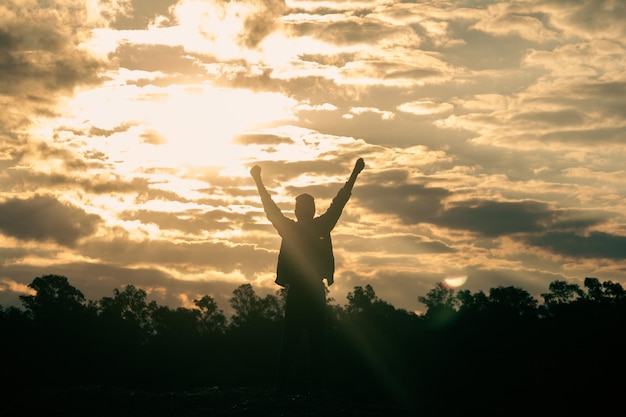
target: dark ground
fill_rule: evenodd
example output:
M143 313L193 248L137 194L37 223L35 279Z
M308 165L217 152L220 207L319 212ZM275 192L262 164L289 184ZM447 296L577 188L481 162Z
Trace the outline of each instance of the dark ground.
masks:
M327 393L314 394L274 394L271 390L245 387L224 389L219 387L213 387L167 392L138 391L126 388L78 387L56 387L15 390L0 404L0 417L36 417L48 416L71 417L134 417L146 416L153 417L191 417L202 416L211 417L234 416L283 416L288 417L345 416L350 417L399 416L403 417L416 415L416 411L392 403L370 399L342 397Z

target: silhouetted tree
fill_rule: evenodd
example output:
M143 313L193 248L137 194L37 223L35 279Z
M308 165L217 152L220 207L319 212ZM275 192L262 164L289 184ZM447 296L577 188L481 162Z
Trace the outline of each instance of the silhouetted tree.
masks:
M403 310L399 310L387 302L378 297L373 287L369 284L364 286L356 286L346 296L348 302L343 308L334 307L337 323L330 327L331 334L330 343L331 358L337 362L329 367L331 381L338 381L339 386L347 384L355 395L366 396L376 395L382 397L390 396L405 400L409 397L405 389L407 380L414 377L412 364L415 353L413 342L414 320L416 316Z
M27 286L37 293L34 295L20 295L19 298L27 312L36 320L54 321L62 323L72 317L76 317L85 311L87 304L86 300L82 292L71 285L66 277L58 275L46 275L36 278Z
M459 299L456 296L455 290L449 287L440 281L435 287L426 294L426 296L418 296L417 298L420 303L426 305L427 309L425 317L431 325L438 326L447 324L454 319L457 307L460 303Z
M160 337L175 340L187 339L191 337L197 337L200 333L200 319L201 315L199 310L180 307L173 309L166 306L158 306L153 311L151 317L152 324L155 334Z
M372 286L368 284L364 288L361 286L356 286L353 291L349 292L347 296L348 303L345 310L349 314L372 313L375 308L376 304L380 302Z
M231 359L230 364L236 367L236 374L253 385L260 384L273 384L276 363L281 341L281 333L283 318L283 311L280 299L275 295L269 294L264 297L258 296L251 284L242 284L234 290L230 302L234 312L231 317L227 332L227 353Z
M584 299L585 294L579 285L562 280L557 280L549 283L549 292L540 294L544 300L543 305L540 307L543 315L553 317L557 315L562 314L566 311L571 311L571 306L578 301Z
M606 281L602 283L596 278L587 277L584 281L584 285L587 289L586 299L600 303L609 302L626 298L626 294L620 283L614 283L610 281Z
M626 372L621 356L626 349L622 334L626 324L626 294L621 284L585 277L583 288L565 281L551 282L541 305L525 290L513 286L492 288L487 295L482 291L455 290L440 283L418 300L427 306L427 313L419 315L399 309L379 298L371 285L358 286L348 293L346 306L329 304L328 349L329 387L369 398L374 395L403 400L415 397L425 409L437 410L439 415L494 414L518 405L521 397L532 407L569 396L607 401L620 396L619 386L611 379ZM130 285L97 302L89 301L61 275L47 275L35 278L29 286L33 293L20 296L24 308L0 308L0 356L6 358L2 377L18 392L29 392L25 387L43 383L47 387L60 384L129 385L146 388L271 384L276 370L284 304L284 291L260 298L249 283L236 288L230 301L235 313L230 324L211 296L194 300L195 308L171 308L148 302L146 292ZM488 413L470 409L478 397Z
M31 316L21 309L13 306L6 308L0 307L0 334L3 340L0 344L0 357L5 358L2 368L4 387L6 396L6 388L26 383L33 376L30 372L30 368L33 361L33 354L36 350L35 346L40 340L35 333L35 330Z
M468 290L459 290L457 296L458 301L459 299L459 312L460 312L466 315L470 315L475 318L480 315L485 313L488 307L489 301L488 297L483 291L479 291L473 294Z
M47 383L72 380L85 371L85 367L93 351L93 346L96 312L92 305L87 302L82 292L71 285L66 277L59 275L45 275L36 278L28 286L37 293L33 295L23 295L19 297L25 309L27 315L32 318L33 323L30 344L24 347L30 360L25 367L25 373L32 373L31 378L38 378ZM85 375L86 382L89 376Z
M242 284L233 291L233 296L229 301L235 313L231 316L231 326L236 327L241 327L252 326L260 322L275 321L281 320L283 315L283 311L281 303L277 296L269 294L262 298L256 294L251 284Z
M199 322L200 320L200 332L203 334L208 334L223 333L226 329L227 319L223 312L218 306L216 301L210 295L205 295L199 300L193 300L194 304L200 311Z
M146 348L151 337L155 334L153 314L158 308L156 301L147 302L147 292L132 285L126 285L123 290L113 289L113 297L103 297L97 303L99 315L99 355L102 366L101 372L103 377L109 380L119 379L121 374L126 376L122 380L130 384L140 384L150 380L149 370L159 362L153 362L153 358L146 354Z
M152 316L157 307L156 301L147 302L147 294L143 289L138 289L133 285L126 285L122 292L116 288L113 297L103 297L98 303L100 314L107 319L114 319L121 320L125 323L142 331L146 336L154 333L153 327Z
M150 337L146 345L142 350L148 366L142 370L142 378L149 378L149 384L160 387L183 387L197 384L206 379L203 354L205 350L201 339L202 327L200 310L194 308L158 306L152 312L152 325L155 333Z
M510 286L499 286L489 290L488 307L494 316L499 317L506 316L506 318L515 317L536 317L538 302L530 293L518 287Z
M559 280L549 283L549 292L540 294L544 298L544 303L548 305L556 305L569 303L581 298L584 297L584 293L578 285L574 283L568 283L567 281Z

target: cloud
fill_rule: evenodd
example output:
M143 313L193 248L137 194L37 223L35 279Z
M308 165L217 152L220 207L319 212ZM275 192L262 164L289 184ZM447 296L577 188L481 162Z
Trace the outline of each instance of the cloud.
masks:
M270 145L289 144L293 142L290 138L277 136L270 134L255 134L252 133L248 134L237 135L233 140L233 142L238 144L245 145Z
M407 44L415 45L419 43L419 39L411 29L405 26L398 26L388 25L372 19L353 18L340 21L332 21L322 25L305 23L292 27L300 36L313 36L330 44L342 46L348 45L352 47L356 45L368 45L380 43Z
M403 233L397 233L384 236L380 236L361 239L344 240L344 244L350 251L376 253L380 254L399 255L429 254L434 253L448 253L455 252L455 250L441 241L434 241L426 239L422 236ZM383 261L386 265L387 260Z
M80 239L89 236L95 232L97 226L101 219L96 215L87 213L77 207L62 203L52 197L39 195L28 199L10 199L0 203L0 230L6 235L23 240L33 240L42 242L51 241L70 247L75 246Z
M281 17L287 9L285 0L257 0L253 1L240 2L247 5L254 4L254 8L246 17L244 21L244 30L239 36L243 45L250 48L254 48L277 27L277 18Z
M172 12L171 8L181 0L117 0L118 3L117 8L111 8L109 12L111 21L111 27L122 30L132 30L145 29L152 24L157 24L160 26L166 26L174 24L176 20Z
M559 111L550 111L534 112L530 111L528 112L515 114L511 119L512 122L518 122L525 123L527 127L529 123L535 123L538 125L548 126L557 128L561 126L577 126L582 125L585 120L584 114L579 111L573 110L561 110Z
M7 0L0 5L0 95L4 111L0 112L0 160L7 161L7 165L12 166L22 157L31 138L26 132L33 122L47 118L59 116L58 104L62 98L69 96L78 88L97 85L102 82L104 69L109 65L95 57L81 44L89 38L89 30L96 24L82 1L68 0L53 2L43 2Z
M619 38L626 36L626 29L623 24L626 17L626 6L623 2L610 0L597 0L584 2L551 0L547 1L537 0L534 4L538 9L547 11L550 15L552 24L565 32L568 36L586 38Z
M532 41L542 43L556 40L559 36L558 32L547 27L547 22L542 21L541 18L546 18L546 15L535 14L526 7L520 7L514 2L512 3L499 3L488 8L479 21L471 28L500 36L512 35L513 34Z
M218 271L223 274L244 274L252 279L255 273L268 270L268 266L273 265L275 257L270 251L258 250L251 244L236 244L215 239L195 242L188 238L186 243L179 243L163 239L145 239L138 241L122 234L112 239L104 240L97 240L93 239L84 243L82 247L85 254L107 264L133 266L154 265L156 269L175 271L188 269L188 274L197 269L202 270L204 275L211 271Z
M448 208L435 220L439 225L452 228L469 230L492 237L518 233L530 233L544 230L551 219L553 214L546 204L532 201L524 202L473 201L463 201Z
M430 100L419 100L417 101L407 102L402 104L398 106L398 110L408 113L419 115L429 115L439 113L451 112L454 108L452 104L448 103L438 103L434 101Z
M621 144L626 133L626 127L620 127L616 128L606 128L584 129L568 129L547 133L540 136L541 138L551 142L561 142L569 144L579 144L583 146L587 146L591 142L609 144L613 143L617 144Z
M366 113L378 114L384 120L390 120L394 119L395 115L393 112L387 111L383 111L377 108L369 107L355 107L350 109L350 113L343 116L345 118L350 118L354 115L360 115Z
M447 189L436 187L430 187L420 184L401 183L397 185L383 185L384 181L378 181L378 185L360 185L358 192L359 202L363 207L374 212L392 214L408 224L426 223L435 221L443 208L443 199L452 194ZM397 173L401 178L406 173Z
M542 235L529 237L527 241L531 244L539 247L548 249L554 253L569 257L574 257L621 260L624 260L624 248L626 248L626 236L618 235L602 232L590 232L586 234L582 234L571 231L555 231L546 233Z
M75 86L100 82L99 69L103 68L103 63L91 56L88 51L79 47L79 43L87 38L90 23L87 18L87 9L78 2L67 1L54 5L39 4L32 8L30 2L18 2L9 0L10 13L0 14L0 63L0 93L8 95L46 99L54 98L49 94L59 91L71 91Z
M116 59L120 67L135 71L155 72L163 77L172 77L177 76L183 78L189 82L200 77L207 72L199 65L198 61L189 56L183 46L134 44L124 40L118 47L115 52L109 55L110 59Z
M178 230L188 234L197 235L204 234L208 229L216 232L229 229L234 225L238 225L246 223L247 218L239 214L223 209L216 209L205 212L201 212L197 209L191 209L176 213L141 210L130 212L123 212L119 214L120 219L130 221L137 220L144 224L154 224L158 226L160 230Z

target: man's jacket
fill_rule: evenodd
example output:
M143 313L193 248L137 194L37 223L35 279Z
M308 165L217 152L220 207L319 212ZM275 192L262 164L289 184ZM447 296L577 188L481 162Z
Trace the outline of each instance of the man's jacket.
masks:
M290 285L296 286L316 284L326 278L329 286L333 284L334 280L335 261L330 233L335 226L343 210L351 195L350 191L345 185L340 190L325 213L308 221L295 221L286 217L278 207L267 192L261 194L261 199L268 219L278 232L282 239L278 259L275 283L283 287Z

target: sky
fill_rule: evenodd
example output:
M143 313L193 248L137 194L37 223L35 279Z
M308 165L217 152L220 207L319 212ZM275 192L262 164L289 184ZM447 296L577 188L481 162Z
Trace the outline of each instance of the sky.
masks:
M355 286L371 285L378 297L398 308L421 313L425 307L416 300L446 280L474 293L500 286L521 287L539 300L552 281L562 280L582 286L585 277L626 284L626 3L618 0L421 1L141 0L4 0L0 1L0 285L0 306L18 306L33 279L50 274L62 275L88 299L97 301L130 284L147 292L149 300L172 307L193 307L193 300L209 294L227 314L233 289L249 282L259 296L276 293L275 270L280 238L267 220L249 170L259 164L267 188L287 217L292 217L295 196L306 191L316 197L317 215L324 212L361 156L366 166L332 235L337 267L330 295L341 306Z

